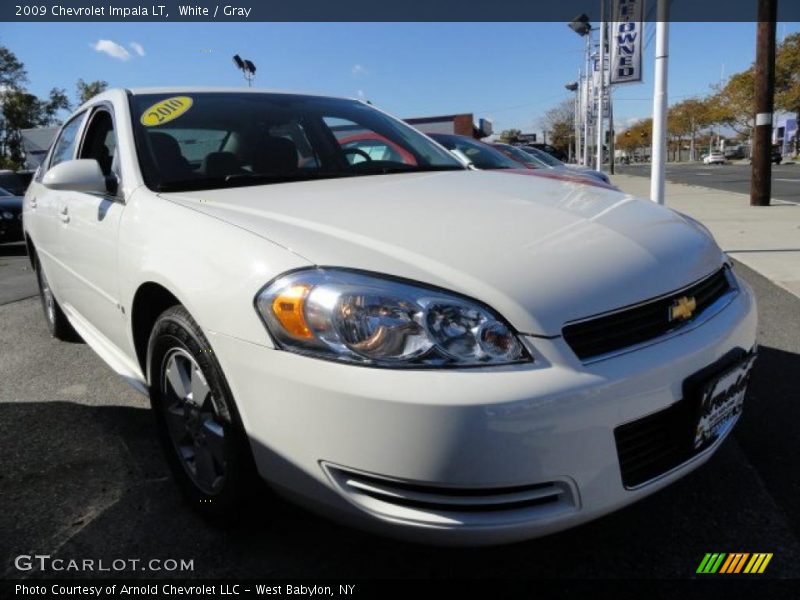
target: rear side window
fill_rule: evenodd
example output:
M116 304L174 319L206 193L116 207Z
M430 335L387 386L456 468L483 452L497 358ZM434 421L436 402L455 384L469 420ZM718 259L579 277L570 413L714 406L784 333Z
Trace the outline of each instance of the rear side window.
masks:
M82 112L64 126L54 147L53 153L50 161L49 168L53 167L60 163L73 158L78 139L78 134L84 115Z

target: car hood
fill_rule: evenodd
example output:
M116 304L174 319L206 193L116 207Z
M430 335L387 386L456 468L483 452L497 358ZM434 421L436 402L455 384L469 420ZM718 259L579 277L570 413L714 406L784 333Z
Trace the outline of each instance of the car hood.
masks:
M525 177L489 171L454 171L375 176L162 194L163 198L207 214L280 244L316 265L355 268L407 278L443 287L479 299L501 313L522 333L558 336L565 322L608 311L676 290L713 272L724 262L724 254L707 234L675 212L613 190L537 177Z

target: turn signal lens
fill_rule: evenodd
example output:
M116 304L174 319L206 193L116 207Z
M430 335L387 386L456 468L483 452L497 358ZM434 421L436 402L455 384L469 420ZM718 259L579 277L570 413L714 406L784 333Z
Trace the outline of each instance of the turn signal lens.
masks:
M305 285L295 285L286 289L272 301L272 310L277 320L286 331L289 334L297 338L312 339L313 335L305 319L304 310L305 304L305 300L311 288Z

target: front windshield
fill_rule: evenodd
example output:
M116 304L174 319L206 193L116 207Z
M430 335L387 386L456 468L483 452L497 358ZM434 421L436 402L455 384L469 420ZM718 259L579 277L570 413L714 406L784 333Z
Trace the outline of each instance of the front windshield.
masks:
M440 170L463 170L463 165L415 130L359 101L286 94L219 92L187 93L178 94L141 94L131 96L131 108L138 155L144 179L149 188L160 191L182 191L352 176Z
M431 134L431 137L441 144L446 148L450 150L457 150L464 154L472 163L477 169L515 169L524 168L520 163L502 153L498 150L488 145L473 139L458 135L440 134Z

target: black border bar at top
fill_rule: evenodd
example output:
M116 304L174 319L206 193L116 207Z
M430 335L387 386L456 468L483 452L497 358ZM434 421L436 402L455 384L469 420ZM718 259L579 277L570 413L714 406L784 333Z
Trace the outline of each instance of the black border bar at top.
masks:
M299 3L279 0L152 0L148 3L134 0L49 0L42 1L15 0L0 3L0 21L8 23L21 22L321 22L329 21L348 22L568 22L580 14L586 14L593 23L600 17L600 0L465 0L406 0L402 2L377 2L373 0L305 0ZM670 22L756 22L758 0L663 0L670 4ZM800 22L800 2L796 0L778 0L778 22ZM645 0L645 14L648 21L655 20L657 0ZM608 7L616 0L605 0ZM224 7L244 10L228 10Z

